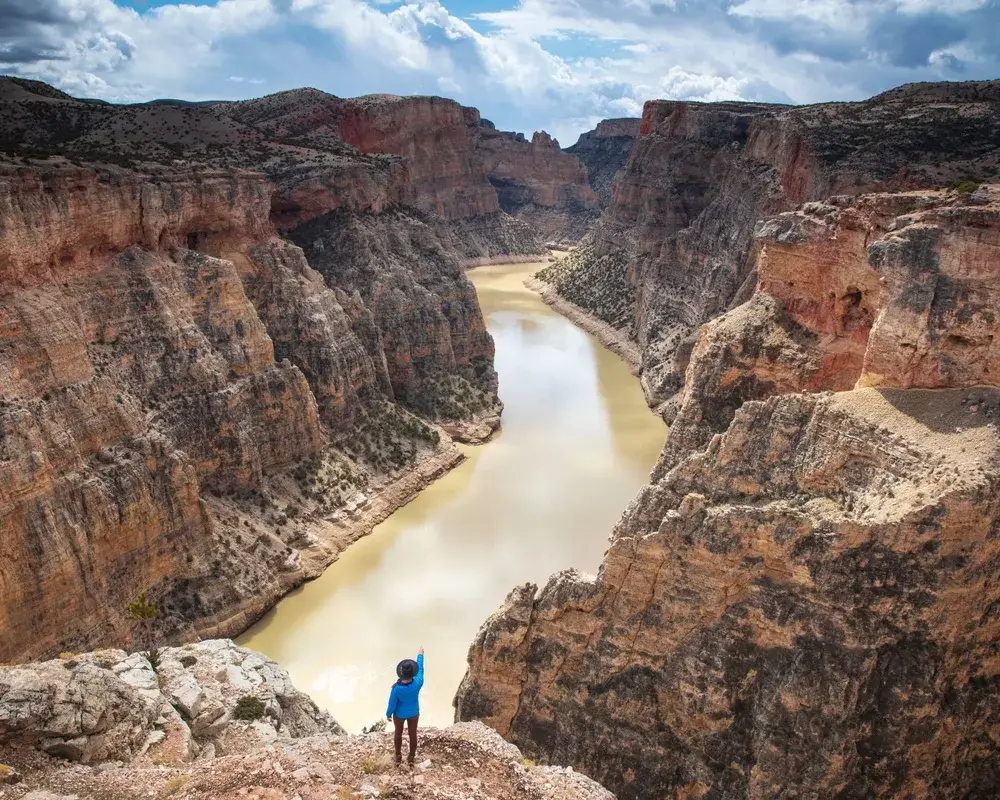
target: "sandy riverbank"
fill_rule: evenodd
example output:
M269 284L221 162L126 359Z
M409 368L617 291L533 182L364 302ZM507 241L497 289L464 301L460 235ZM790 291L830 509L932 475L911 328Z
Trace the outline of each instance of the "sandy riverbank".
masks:
M604 346L625 361L633 375L638 375L641 362L640 352L637 344L629 339L625 332L611 326L559 295L553 286L532 275L523 282L525 286L538 294L545 303L579 327L596 338Z

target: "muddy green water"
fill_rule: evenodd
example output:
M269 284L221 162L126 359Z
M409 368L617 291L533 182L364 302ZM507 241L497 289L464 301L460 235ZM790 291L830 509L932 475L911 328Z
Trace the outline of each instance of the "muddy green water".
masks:
M383 717L396 662L426 646L427 681L421 695L421 724L443 726L453 721L452 699L465 670L467 650L481 624L514 586L527 581L542 583L551 573L570 566L596 573L609 535L622 510L646 481L663 442L667 429L647 408L638 383L621 360L545 304L521 284L540 264L484 267L469 271L495 342L501 398L505 404L502 434L487 446L465 448L469 458L353 546L318 579L293 592L239 640L284 665L295 682L353 733Z

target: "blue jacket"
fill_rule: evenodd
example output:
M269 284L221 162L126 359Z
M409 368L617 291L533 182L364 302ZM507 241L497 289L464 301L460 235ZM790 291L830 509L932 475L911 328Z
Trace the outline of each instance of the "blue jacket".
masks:
M386 717L396 716L401 719L408 719L419 715L419 693L424 682L424 654L418 654L416 658L418 669L412 681L408 685L398 682L393 685L389 698Z

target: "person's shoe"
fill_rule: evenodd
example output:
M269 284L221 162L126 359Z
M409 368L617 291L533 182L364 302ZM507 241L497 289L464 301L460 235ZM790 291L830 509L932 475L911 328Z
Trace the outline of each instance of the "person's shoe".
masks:
M395 764L396 768L401 766L401 762L402 760L401 755L396 755L395 758Z
M414 766L415 760L415 756L411 754L411 755L408 756L407 763L408 767L412 768Z

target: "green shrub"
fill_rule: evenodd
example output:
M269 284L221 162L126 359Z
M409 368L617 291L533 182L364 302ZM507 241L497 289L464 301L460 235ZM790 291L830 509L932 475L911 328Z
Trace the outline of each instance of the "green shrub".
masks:
M960 181L956 181L951 188L960 194L967 195L976 191L980 185L978 182L970 180L964 180Z
M247 695L238 699L233 714L233 718L240 721L253 721L261 719L266 714L266 707L263 701L258 697L251 695Z
M157 670L160 664L160 649L152 645L152 621L160 613L156 605L149 601L146 591L142 591L136 600L127 605L126 618L139 628L140 637L149 649L144 654L153 670Z

